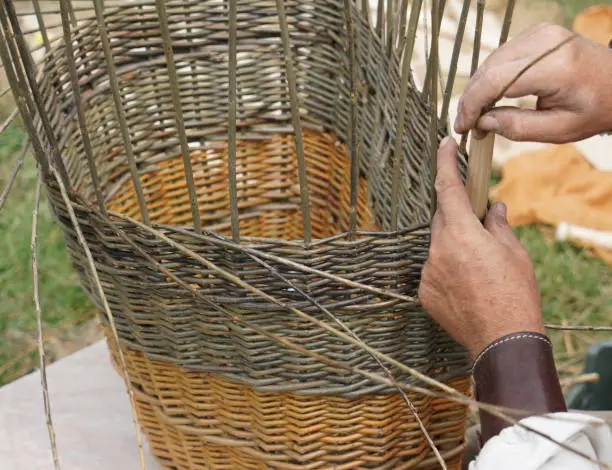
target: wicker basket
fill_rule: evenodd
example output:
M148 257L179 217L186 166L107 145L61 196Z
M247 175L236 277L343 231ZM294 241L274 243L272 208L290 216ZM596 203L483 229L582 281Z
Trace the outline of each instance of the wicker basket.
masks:
M111 353L134 390L136 411L154 453L167 469L393 469L437 467L438 463L417 422L397 390L277 342L261 329L349 367L379 373L381 367L369 354L290 309L334 325L325 310L331 312L369 346L466 394L469 388L466 355L410 298L416 296L422 266L427 256L431 195L429 107L419 91L409 85L398 197L393 199L393 160L401 85L399 61L352 2L350 19L338 0L284 1L297 94L292 95L275 1L240 0L237 5L236 134L228 110L231 93L227 4L218 0L172 1L165 4L176 74L174 88L161 38L159 4L144 0L105 10L106 31L117 74L107 68L104 42L93 19L81 22L72 32L71 49L81 95L75 101L64 43L60 42L44 59L38 81L42 104L62 156L70 202L95 263L121 346L108 334ZM410 400L450 468L457 468L463 447L466 408L451 401L411 393ZM51 204L66 235L66 244L87 292L102 311L106 309L57 179L47 174L44 182ZM347 19L354 29L358 81L352 81ZM346 285L345 280L404 295L403 300ZM388 365L397 381L416 383L412 375ZM351 151L359 151L359 178L352 182ZM300 131L292 117L291 99L298 97ZM156 235L137 221L148 223L163 236ZM394 230L394 204L397 208L398 231ZM264 296L234 281L233 275ZM350 225L354 209L357 231ZM352 83L357 93L351 106ZM127 367L121 367L120 347Z

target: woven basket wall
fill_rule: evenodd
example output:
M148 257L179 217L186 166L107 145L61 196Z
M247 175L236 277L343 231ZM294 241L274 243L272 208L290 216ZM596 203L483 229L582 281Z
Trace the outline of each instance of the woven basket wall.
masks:
M104 11L131 148L126 148L119 124L101 40L94 19L82 22L73 32L73 47L86 125L106 210L99 208L70 82L64 45L60 42L44 59L38 81L45 110L62 152L70 187L69 198L94 259L116 326L121 346L108 333L110 349L117 365L119 346L123 352L139 418L151 446L164 468L186 470L215 469L393 469L438 467L435 457L417 423L398 391L291 349L227 316L233 312L251 323L334 360L369 372L382 372L371 355L287 310L291 306L333 325L319 305L328 309L370 346L467 394L469 387L466 354L432 322L417 303L386 298L286 264L279 259L371 286L415 297L428 248L431 184L428 127L430 111L420 92L410 86L402 152L398 232L391 232L392 154L396 134L400 88L400 64L355 6L351 9L358 67L357 140L360 156L356 232L349 234L351 157L347 142L351 102L346 17L342 0L285 1L300 107L313 242L304 242L298 159L276 3L268 0L238 2L237 130L236 172L240 243L232 243L228 127L228 15L226 3L216 0L166 2L189 155L203 234L196 232L155 1L145 0ZM450 468L457 468L463 447L466 408L450 401L416 394L408 395ZM103 306L57 181L49 177L44 182L51 205L65 233L67 247L85 289L102 312ZM118 218L115 213L144 220L127 158L133 153L150 225L211 263L275 298L280 304L253 294L134 222ZM157 262L200 294L196 296L159 268ZM391 368L397 381L416 383L410 374ZM252 248L268 256L263 263L240 248ZM286 283L286 278L309 294L310 300ZM120 231L147 255L120 236Z

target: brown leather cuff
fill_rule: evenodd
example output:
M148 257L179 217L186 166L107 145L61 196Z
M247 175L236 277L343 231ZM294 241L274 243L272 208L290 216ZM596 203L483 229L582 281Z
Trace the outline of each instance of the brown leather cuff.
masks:
M507 335L496 340L481 352L474 362L473 373L476 385L476 400L487 403L527 411L533 414L566 411L566 406L553 359L552 345L547 337L539 333L521 332ZM480 412L482 445L510 424L482 410ZM518 420L526 416L524 415L512 417Z

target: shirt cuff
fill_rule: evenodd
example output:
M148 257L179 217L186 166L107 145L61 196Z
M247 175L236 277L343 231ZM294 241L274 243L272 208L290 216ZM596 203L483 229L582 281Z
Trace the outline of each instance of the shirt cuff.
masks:
M552 412L561 412L567 410L554 363L551 342L545 335L533 332L520 332L501 337L485 348L475 360L473 368L473 374L476 385L476 400L486 403L526 411L530 414L542 414ZM493 416L482 409L480 413L481 427L481 437L483 444L510 424L499 418ZM524 418L524 415L511 416L516 419Z

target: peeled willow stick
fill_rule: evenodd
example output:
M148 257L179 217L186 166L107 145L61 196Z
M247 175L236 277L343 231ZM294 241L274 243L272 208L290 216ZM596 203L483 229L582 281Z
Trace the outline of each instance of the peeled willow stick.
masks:
M480 220L486 216L488 197L488 191L491 172L493 151L495 139L495 134L488 134L485 138L478 140L471 138L469 160L468 158L467 180L466 184L467 188L468 196L473 212Z
M468 165L467 178L466 182L468 195L472 208L475 214L479 219L483 219L486 215L488 199L488 190L491 172L493 152L495 141L495 134L491 133L486 135L483 139L477 140L472 137L470 143L470 156L468 160ZM515 5L515 0L510 0L507 5L499 43L500 46L506 42L508 38L513 12ZM478 65L473 63L473 67Z

